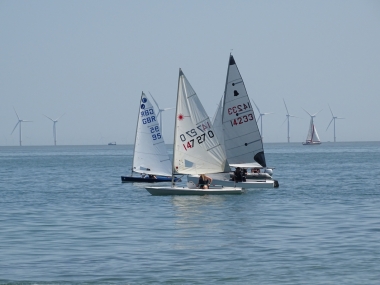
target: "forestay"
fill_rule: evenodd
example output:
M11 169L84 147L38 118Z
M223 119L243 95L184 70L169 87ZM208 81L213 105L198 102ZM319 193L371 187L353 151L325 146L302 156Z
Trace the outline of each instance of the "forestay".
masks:
M255 161L265 168L266 164L262 140L257 124L253 109L242 78L232 55L230 55L229 61L224 95L221 101L213 122L217 128L218 139L224 142L224 147L229 163L236 164L247 163Z
M200 101L197 95L180 68L178 87L176 112L175 131L173 156L173 173L184 174L200 174L207 173L228 172L230 169L226 160L225 152L219 142L209 118Z
M161 131L161 127L158 122L154 108L151 102L146 95L142 93L139 107L139 111L136 132L134 152L133 163L133 172L168 176L172 176L171 164Z

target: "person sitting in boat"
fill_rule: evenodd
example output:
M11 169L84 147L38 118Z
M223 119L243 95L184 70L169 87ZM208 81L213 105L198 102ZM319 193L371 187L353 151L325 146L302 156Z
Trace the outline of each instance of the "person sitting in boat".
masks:
M154 175L149 175L149 178L152 179L156 179L158 178Z
M253 173L260 173L260 170L257 168L252 168L251 171Z
M201 174L199 178L199 180L197 186L198 187L201 189L209 189L209 186L212 182L212 178L205 175L206 174Z
M237 167L234 172L233 178L235 182L243 182L243 175L242 171L240 167Z
M242 178L243 182L246 182L247 173L247 169L243 168L242 173Z

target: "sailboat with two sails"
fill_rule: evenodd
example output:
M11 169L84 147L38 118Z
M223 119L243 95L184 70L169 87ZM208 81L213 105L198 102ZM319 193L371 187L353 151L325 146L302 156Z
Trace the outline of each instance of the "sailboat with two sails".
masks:
M168 155L163 136L162 137L161 127L157 120L157 116L151 102L144 92L142 92L140 100L138 117L136 129L133 157L133 162L131 174L130 176L121 176L122 182L168 182L172 181L171 162ZM180 178L174 177L175 182ZM154 100L153 95L152 98Z
M213 121L213 125L217 136L225 152L231 167L244 169L259 170L261 173L249 173L246 178L246 181L237 182L233 181L232 173L207 174L212 178L214 183L219 185L230 186L235 185L246 189L251 188L273 188L279 186L278 181L272 178L273 171L267 167L261 134L260 134L254 112L243 80L236 64L234 57L230 54L228 65L224 95L222 97ZM188 175L187 180L194 182L198 180L198 176L194 175Z
M182 195L239 194L243 193L243 189L239 187L227 187L215 185L211 186L207 189L201 189L197 188L198 181L188 183L186 187L175 186L174 175L181 174L189 174L198 175L208 173L229 173L230 169L225 152L216 135L213 126L196 93L180 68L179 73L174 136L172 174L173 178L171 187L146 187L146 190L153 195Z
M307 136L306 141L301 144L306 145L320 145L321 143L320 139L317 132L314 122L314 119L318 113L320 113L322 110L312 115L304 109L305 112L309 115L311 119L310 120L309 128Z

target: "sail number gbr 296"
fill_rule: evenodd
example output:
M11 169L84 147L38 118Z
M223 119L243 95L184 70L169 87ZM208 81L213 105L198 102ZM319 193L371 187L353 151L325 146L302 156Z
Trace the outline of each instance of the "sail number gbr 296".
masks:
M179 135L180 140L183 142L183 146L186 151L189 149L194 147L194 144L201 144L206 141L206 137L212 138L215 136L212 130L210 129L211 127L209 122L207 122L199 125L195 128L197 129L192 129L183 133ZM199 130L198 132L196 131Z

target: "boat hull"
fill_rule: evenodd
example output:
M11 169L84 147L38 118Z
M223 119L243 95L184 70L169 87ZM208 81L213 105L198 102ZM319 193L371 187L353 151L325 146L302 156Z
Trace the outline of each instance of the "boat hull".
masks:
M152 195L156 196L175 195L224 195L241 194L245 191L241 188L235 187L222 187L207 189L199 189L195 188L195 189L184 187L146 187L146 190Z
M306 145L319 145L322 143L320 142L304 142L301 144Z
M128 176L121 176L121 180L123 183L134 182L152 183L163 182L170 182L172 181L172 177L157 176L157 179L147 178L138 177ZM179 178L175 177L174 181L177 182L177 181L181 181Z
M224 187L234 187L234 186L243 188L244 189L254 189L259 188L257 189L266 188L275 188L279 187L279 184L277 180L269 179L248 179L244 182L235 182L228 179L229 175L228 176L224 175L217 175L207 174L213 179L212 184L213 185L220 185ZM198 184L199 176L195 175L188 175L186 180L193 182L194 184Z

